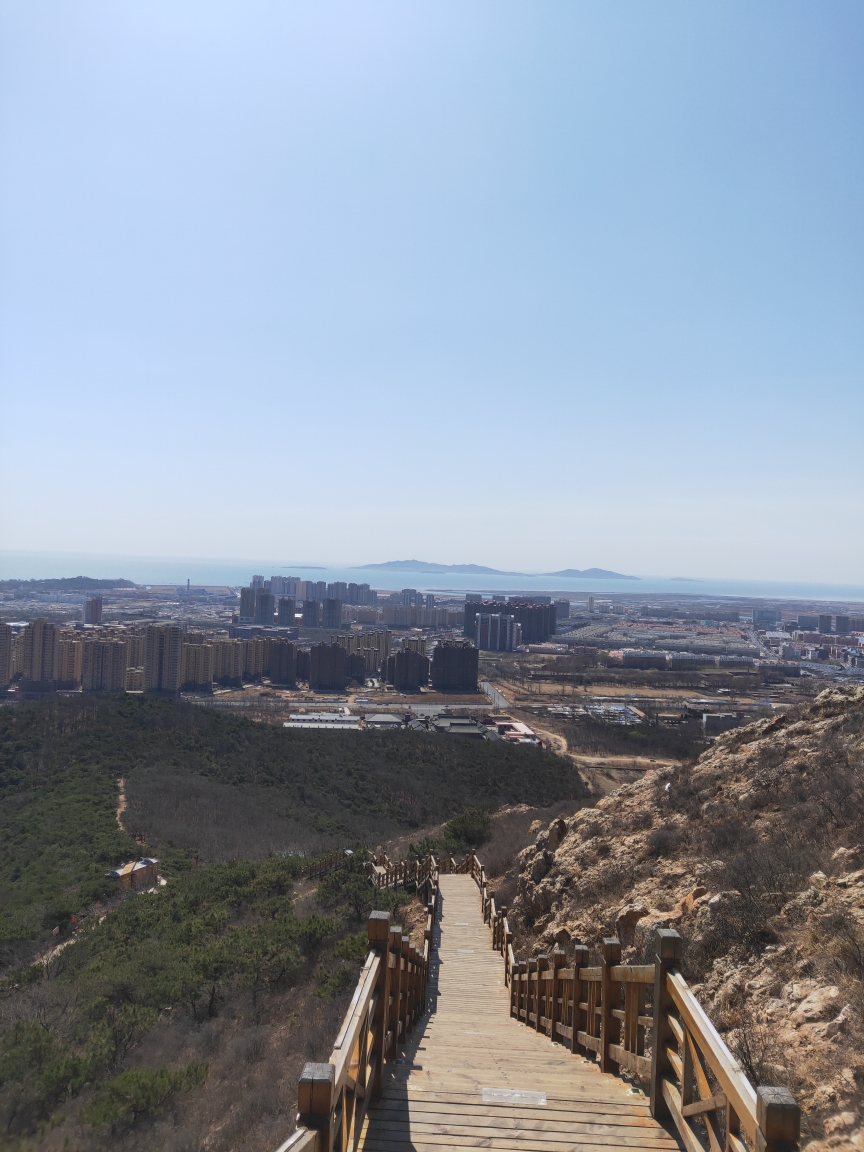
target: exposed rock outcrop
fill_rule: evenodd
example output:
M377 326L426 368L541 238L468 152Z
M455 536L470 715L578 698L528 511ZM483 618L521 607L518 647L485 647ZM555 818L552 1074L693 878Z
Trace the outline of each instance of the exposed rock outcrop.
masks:
M684 938L686 975L754 1080L790 1085L804 1108L808 1138L827 1148L864 1150L861 1122L864 1083L864 689L824 691L811 706L722 735L692 766L654 770L566 820L554 820L517 859L517 893L511 912L521 955L557 944L585 943L596 948L602 936L619 935L628 959L648 958L657 927L676 927Z

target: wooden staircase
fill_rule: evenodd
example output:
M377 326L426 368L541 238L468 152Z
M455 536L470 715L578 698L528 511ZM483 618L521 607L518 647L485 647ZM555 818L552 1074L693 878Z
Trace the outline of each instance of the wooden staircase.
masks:
M424 949L421 954L383 912L371 914L369 926L370 951L328 1064L307 1064L298 1091L298 1128L277 1152L430 1152L434 1149L485 1148L513 1152L598 1152L602 1148L673 1152L790 1152L797 1147L801 1118L793 1096L783 1088L753 1088L685 982L680 970L681 940L675 931L659 930L654 965L621 965L618 940L605 940L600 965L588 966L587 949L576 948L574 966L565 968L563 950L517 962L505 910L496 908L479 861L471 852L461 863L433 859L401 868L404 878L428 894ZM398 882L393 875L377 879L381 886Z

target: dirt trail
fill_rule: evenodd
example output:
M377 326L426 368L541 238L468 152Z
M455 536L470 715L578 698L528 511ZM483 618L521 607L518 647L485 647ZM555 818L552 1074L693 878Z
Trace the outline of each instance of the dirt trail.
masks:
M116 810L116 817L117 823L122 832L127 832L123 823L122 816L127 807L127 798L125 792L125 779L121 777L117 782L119 792Z
M535 723L530 723L536 733L557 753L570 759L577 765L584 780L599 794L605 795L617 788L623 783L636 778L644 771L663 766L676 766L679 761L663 757L651 758L643 756L607 755L592 756L570 751L567 739L562 734L541 728Z

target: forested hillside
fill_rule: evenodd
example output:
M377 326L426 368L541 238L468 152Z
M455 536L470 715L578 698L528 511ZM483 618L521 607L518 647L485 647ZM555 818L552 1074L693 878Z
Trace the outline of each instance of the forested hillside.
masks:
M548 752L421 733L345 733L289 731L166 701L129 697L48 701L0 711L0 1133L9 1148L125 1148L226 1149L277 1146L291 1125L298 1072L304 1059L325 1057L365 949L364 919L373 905L394 904L393 895L377 895L361 874L362 847L390 834L424 830L460 813L512 803L578 805L586 789L570 763ZM158 855L167 885L154 893L124 897L105 874L112 866L148 852ZM290 852L352 844L358 855L320 888L299 880L302 859Z

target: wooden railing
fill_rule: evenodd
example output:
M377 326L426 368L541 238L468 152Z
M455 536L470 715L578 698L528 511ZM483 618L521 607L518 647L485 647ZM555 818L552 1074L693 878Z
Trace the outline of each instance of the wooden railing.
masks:
M391 862L383 853L372 858L366 865L366 871L369 878L377 888L395 889L401 886L415 886L418 893L429 879L432 867L437 871L438 866L433 855L421 860Z
M343 850L338 850L331 853L315 857L302 867L301 876L305 878L315 879L321 877L346 863L347 858Z
M676 930L657 930L655 962L643 965L622 965L620 940L604 938L599 966L589 966L587 946L575 945L573 965L567 968L563 949L517 961L505 908L499 908L489 891L484 869L472 851L459 865L451 858L441 870L471 874L478 885L485 921L491 924L493 947L502 954L512 1016L577 1053L595 1058L602 1072L627 1072L649 1083L652 1115L659 1120L672 1119L688 1152L788 1152L797 1147L800 1134L800 1110L788 1088L761 1086L755 1090L684 979L681 969L682 941ZM645 1006L651 992L651 1010Z
M327 1063L306 1063L298 1087L297 1130L276 1152L342 1152L356 1145L368 1107L380 1094L384 1062L393 1057L418 1019L425 1015L432 935L439 904L437 863L431 855L415 873L428 888L423 951L418 950L400 926L392 926L389 912L372 911L368 923L369 950L351 1002Z
M604 939L599 965L588 965L588 947L576 944L571 967L562 948L517 961L506 908L498 907L476 854L470 851L460 863L451 857L395 864L381 857L369 877L380 888L413 882L428 893L424 949L419 953L399 927L391 927L389 913L373 912L369 920L369 954L328 1064L306 1064L298 1089L298 1129L276 1152L345 1152L358 1138L368 1106L380 1095L383 1066L425 1011L432 933L439 906L439 874L470 874L478 885L484 920L491 925L493 949L501 953L512 1016L574 1052L595 1060L604 1073L626 1072L649 1083L651 1112L657 1120L673 1119L687 1152L795 1152L800 1134L800 1111L789 1089L762 1086L755 1090L685 981L681 969L682 941L676 930L658 929L654 963L641 965L621 964L621 943L615 938Z

